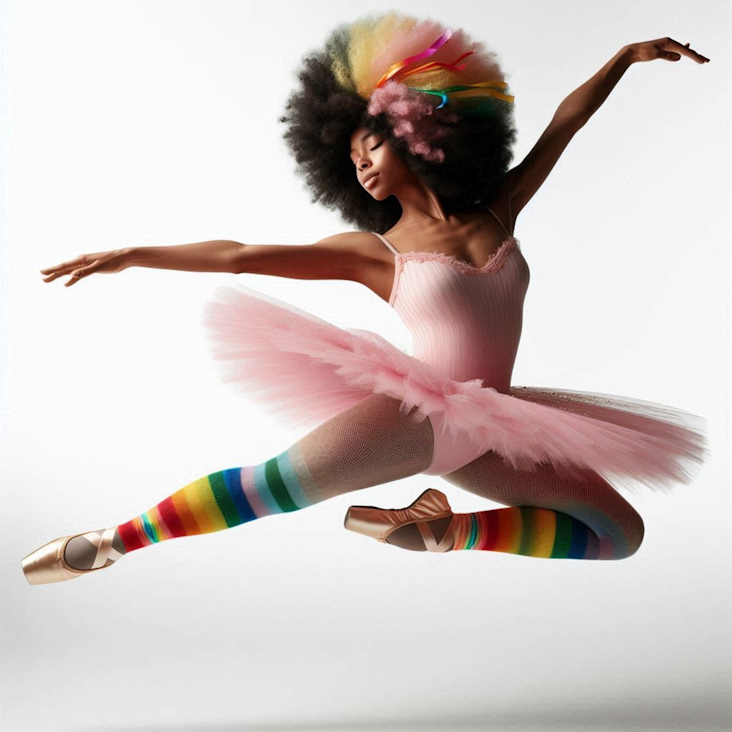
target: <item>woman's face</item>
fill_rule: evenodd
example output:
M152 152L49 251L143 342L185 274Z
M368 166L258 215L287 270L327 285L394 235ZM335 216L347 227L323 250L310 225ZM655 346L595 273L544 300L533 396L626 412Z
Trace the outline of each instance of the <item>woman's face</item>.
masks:
M406 184L414 182L416 177L408 168L402 158L397 155L393 150L388 139L383 135L372 133L367 127L360 127L351 134L351 145L350 158L355 167L355 173L359 182L374 199L381 201L396 193Z

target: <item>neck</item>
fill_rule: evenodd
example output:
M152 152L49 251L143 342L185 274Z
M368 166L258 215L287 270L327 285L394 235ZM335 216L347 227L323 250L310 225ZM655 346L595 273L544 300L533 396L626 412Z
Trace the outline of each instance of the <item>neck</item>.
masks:
M425 223L431 221L447 221L449 217L436 194L420 181L415 185L411 185L395 193L402 209L402 214L399 220L399 225L409 225L417 223Z

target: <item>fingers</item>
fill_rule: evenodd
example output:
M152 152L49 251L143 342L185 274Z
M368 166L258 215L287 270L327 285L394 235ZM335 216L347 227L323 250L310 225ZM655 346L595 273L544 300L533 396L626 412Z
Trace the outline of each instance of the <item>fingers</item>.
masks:
M41 274L45 275L44 281L49 283L64 275L70 275L70 280L65 286L73 285L80 279L96 272L105 273L118 272L125 268L125 257L128 250L120 249L82 254L73 259L55 266L40 270Z
M672 39L666 38L667 44L664 49L670 51L670 52L666 54L666 58L676 61L680 59L682 55L690 58L698 63L702 64L710 61L710 59L698 53L690 48L690 43L687 42L683 47L679 42Z
M55 266L40 270L41 274L47 275L44 279L45 282L50 282L65 274L67 274L77 268L81 265L86 264L84 257L78 257L74 259Z
M51 268L47 270L42 270L42 272L53 272L44 278L44 282L49 283L54 281L65 274L69 274L75 270L71 267L66 267L59 265L59 268Z
M40 270L41 274L58 274L59 271L67 268L74 265L72 262L69 262L52 267Z
M97 268L99 262L98 260L89 265L72 271L70 278L64 285L66 287L70 287L84 277L94 272Z
M80 266L80 257L75 260L39 271L42 273L50 273L44 278L44 282L49 283L64 275L69 274L71 278L63 285L68 287L74 284L80 279L96 271L101 260L97 260L85 266Z
M67 274L70 272L67 270L58 270L47 276L44 278L44 282L48 283L52 282L60 277L65 274Z
M64 285L67 286L74 283L84 276L94 271L93 267L98 264L99 259L89 264L88 255L81 255L73 259L63 263L46 269L40 270L41 274L45 274L44 282L49 283L54 281L60 277L67 274L71 274L71 280Z

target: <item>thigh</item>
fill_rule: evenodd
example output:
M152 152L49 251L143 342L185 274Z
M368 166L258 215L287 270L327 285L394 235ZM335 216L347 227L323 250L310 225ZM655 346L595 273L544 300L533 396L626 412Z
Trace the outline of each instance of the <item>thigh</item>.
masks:
M612 543L618 554L628 556L638 550L643 538L644 525L641 517L633 507L609 482L593 471L584 470L581 478L569 478L559 475L550 463L537 466L536 472L519 471L504 463L502 457L493 451L489 451L470 463L442 477L451 483L490 500L510 506L527 506L546 508L567 514L586 524L601 538Z
M431 463L433 450L433 432L428 418L418 422L413 416L414 410L408 414L400 411L400 400L381 394L372 394L357 404L323 423L302 438L289 449L293 461L301 467L301 480L307 482L314 500L323 500L343 493L381 484L420 473Z

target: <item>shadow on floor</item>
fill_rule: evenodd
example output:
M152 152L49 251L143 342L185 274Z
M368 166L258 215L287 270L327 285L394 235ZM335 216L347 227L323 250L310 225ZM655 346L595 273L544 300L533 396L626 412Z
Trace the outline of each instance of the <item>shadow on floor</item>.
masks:
M726 699L709 694L705 696L659 700L628 699L623 701L616 699L590 704L537 709L488 711L483 715L445 716L441 719L433 715L423 719L415 717L402 721L392 718L376 718L360 721L351 719L276 723L272 722L203 722L144 726L139 724L108 726L97 725L81 728L67 728L64 732L163 732L373 732L525 732L597 732L623 730L623 732L689 732L726 732L732 728L732 704Z

